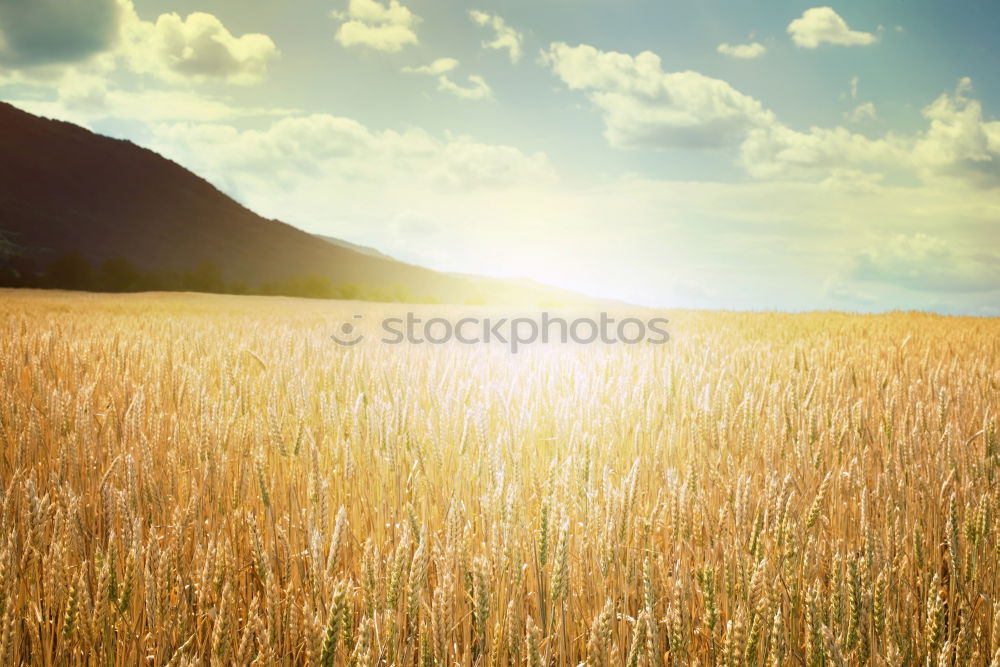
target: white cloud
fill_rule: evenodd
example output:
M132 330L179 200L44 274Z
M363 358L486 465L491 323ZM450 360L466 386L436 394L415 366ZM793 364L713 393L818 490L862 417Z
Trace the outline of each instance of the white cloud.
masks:
M161 14L155 22L141 21L132 9L131 0L126 0L122 52L131 70L140 73L150 73L168 80L190 79L199 80L220 80L237 84L252 84L260 81L266 73L269 63L278 56L278 49L272 40L264 34L250 33L236 37L213 15L201 12L192 13L183 20L177 13Z
M788 25L787 31L796 45L802 48L814 49L824 43L844 46L863 45L869 45L875 43L878 38L874 34L850 29L846 21L831 8L826 6L807 9L801 17L794 20Z
M514 147L479 143L465 137L449 137L444 142L419 129L374 131L352 119L322 114L281 119L263 130L239 130L229 125L184 123L157 126L155 147L189 165L195 170L223 182L236 177L238 185L270 188L276 184L282 187L323 182L325 191L332 181L379 186L402 185L446 191L458 191L553 183L556 175L543 153L527 155Z
M845 118L850 121L856 123L860 123L868 121L874 121L878 119L877 111L873 103L868 102L857 105L853 110L845 114Z
M86 125L103 120L124 120L150 122L177 120L215 122L237 118L291 113L295 110L234 103L223 95L206 93L205 89L176 84L213 81L234 84L247 84L259 81L278 52L272 40L265 35L254 33L235 36L213 15L195 12L183 20L178 14L162 14L154 21L145 21L138 16L131 0L115 0L118 9L115 40L103 50L75 62L32 64L8 71L0 81L0 85L17 84L19 89L9 89L4 98L22 108L36 114ZM35 8L46 8L43 2Z
M9 66L23 70L20 79L28 82L64 79L70 73L105 74L121 69L140 74L147 74L169 82L188 81L220 81L237 84L257 83L265 76L268 66L280 53L268 35L253 33L235 36L212 14L197 11L184 18L175 13L162 14L154 21L143 20L137 14L132 0L92 0L88 2L40 0L11 0L0 6L0 62L7 61Z
M336 40L345 47L359 46L390 53L398 52L405 46L418 44L415 28L421 19L396 0L390 0L388 6L375 0L349 0L348 10L344 12L335 11L330 14L335 18L344 21L339 27L335 36Z
M953 95L943 94L923 110L923 115L930 123L929 129L918 140L914 150L914 156L918 163L930 173L960 178L978 185L992 187L1000 186L1000 121L985 121L980 101L967 97L971 90L971 81L964 77L959 83Z
M970 97L971 80L961 79L953 94L943 94L921 111L930 124L925 131L910 135L889 132L880 137L870 138L841 127L829 128L812 127L808 132L800 132L779 124L750 130L741 148L740 162L750 174L760 178L821 176L828 169L880 168L919 176L926 182L943 179L983 188L1000 188L1000 121L985 121L981 102ZM850 121L859 122L878 119L873 103L863 103L847 115Z
M403 67L402 72L437 76L438 90L449 93L461 99L472 100L493 100L493 91L480 75L471 75L467 77L468 85L462 85L452 80L447 74L458 67L459 61L453 58L440 58L427 65L416 67Z
M857 169L859 165L882 166L899 162L906 153L896 139L871 139L843 128L812 128L807 132L800 132L778 122L774 114L753 98L738 91L726 82L694 72L664 73L659 57L648 51L634 57L626 54L599 51L588 45L573 47L556 43L543 55L556 74L571 89L587 91L590 101L604 116L606 137L613 146L640 148L739 148L739 164L756 178L827 178L834 169Z
M886 166L905 162L907 153L901 141L894 138L870 139L860 134L853 133L843 127L825 128L813 127L807 132L800 132L777 123L770 126L752 129L740 148L740 162L749 173L758 178L796 178L822 176L836 169L862 165Z
M913 174L927 179L945 177L984 187L1000 187L1000 121L984 121L981 103L968 97L972 82L962 79L953 95L945 94L922 111L931 124L926 132L905 136L891 132L873 138L841 127L813 127L804 132L780 123L772 112L755 99L734 89L727 82L694 72L663 72L659 56L649 51L635 55L600 51L589 45L573 47L555 42L541 57L569 89L584 91L593 106L603 114L606 139L615 147L655 149L674 148L738 148L738 164L757 179L804 179L824 182L839 189L859 191L877 188L884 172ZM862 103L846 116L855 123L878 119L874 103Z
M606 127L606 138L614 146L667 148L678 147L715 147L739 144L750 128L771 125L775 118L755 99L736 90L726 82L691 71L667 73L662 70L660 57L648 50L634 56L615 52L602 52L589 45L572 46L554 42L542 58L570 89L586 91L592 104L602 112Z
M520 60L522 53L523 34L508 25L502 17L477 10L470 10L469 15L472 21L482 27L491 26L495 32L495 38L491 41L482 42L483 48L502 50L507 50L511 62L516 63Z
M468 85L463 86L454 82L446 75L441 74L438 79L438 90L447 92L461 99L472 100L489 100L493 99L493 91L480 75L471 75L467 77Z
M151 122L186 120L204 122L291 113L295 110L233 103L224 96L189 86L161 85L211 81L235 84L252 84L263 78L271 61L279 55L270 37L254 33L235 36L213 15L195 12L183 20L178 14L162 14L154 21L145 21L138 16L131 0L117 0L118 36L108 48L78 62L36 65L9 72L0 85L17 84L21 89L9 91L5 98L20 107L33 113L86 125L99 120L125 120Z
M402 68L402 72L409 73L425 74L437 76L453 70L458 67L459 63L458 59L447 57L435 59L431 64L415 67L406 66Z
M726 43L719 44L717 50L719 53L740 59L754 59L764 55L767 50L765 46L758 42L753 42L748 44L739 44L733 45Z
M1000 255L990 252L957 250L952 243L940 238L923 233L910 234L898 234L884 240L880 245L868 249L857 255L854 278L859 280L890 283L911 290L948 292L964 292L991 291L1000 289Z
M855 75L850 80L850 96L853 98L857 98L858 95L859 77Z

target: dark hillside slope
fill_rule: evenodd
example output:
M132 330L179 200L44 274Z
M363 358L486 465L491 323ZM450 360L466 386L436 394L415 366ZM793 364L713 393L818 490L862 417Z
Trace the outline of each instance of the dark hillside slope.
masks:
M567 292L503 282L482 282L410 265L374 253L353 250L349 244L334 244L281 222L263 218L235 201L203 179L164 157L127 141L108 138L69 123L37 117L0 102L0 232L41 265L65 253L78 253L95 265L114 257L124 257L142 271L191 271L208 261L220 268L225 280L254 285L309 275L322 276L335 284L349 283L374 288L404 288L409 295L458 304L471 299L489 303L535 303L556 300L566 302ZM585 297L574 295L569 300L588 301Z

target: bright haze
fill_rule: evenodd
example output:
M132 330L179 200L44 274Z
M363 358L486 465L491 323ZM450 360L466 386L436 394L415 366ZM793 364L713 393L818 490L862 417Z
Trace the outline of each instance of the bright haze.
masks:
M0 98L33 113L63 119L146 146L196 172L252 210L314 232L369 246L402 260L445 271L525 277L599 296L650 305L699 308L876 311L910 309L981 315L1000 315L1000 44L995 37L1000 11L992 2L841 2L831 7L789 2L621 0L483 0L289 0L0 0Z

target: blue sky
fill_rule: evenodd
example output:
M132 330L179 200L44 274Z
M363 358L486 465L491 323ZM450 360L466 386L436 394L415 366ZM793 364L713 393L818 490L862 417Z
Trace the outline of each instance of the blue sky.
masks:
M841 2L831 6L799 2L571 0L458 3L423 0L341 0L268 3L246 0L0 0L0 97L39 114L68 119L147 146L187 166L260 213L442 270L524 276L592 293L653 305L710 308L879 311L904 308L987 315L1000 315L1000 48L996 44L1000 7L988 2Z

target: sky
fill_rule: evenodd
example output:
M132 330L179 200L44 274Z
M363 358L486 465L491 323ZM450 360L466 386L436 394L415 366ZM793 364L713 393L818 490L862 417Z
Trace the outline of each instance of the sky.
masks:
M375 248L399 259L441 270L524 278L644 305L709 309L886 311L899 309L1000 316L1000 5L992 1L870 0L823 5L782 0L474 0L286 0L0 0L0 100L151 148L189 168L261 215Z

